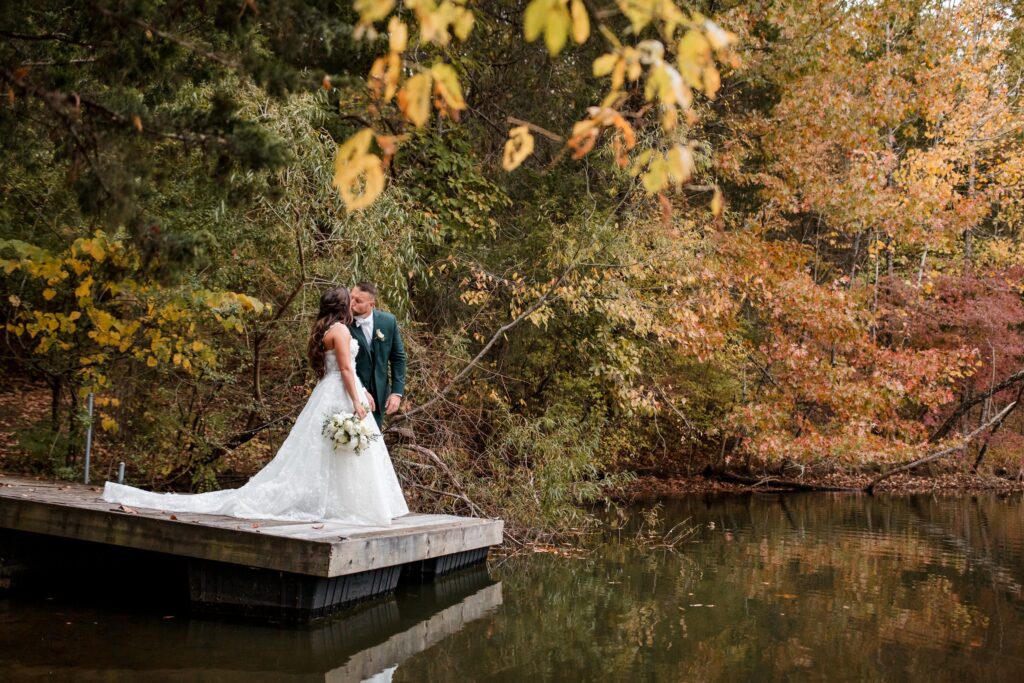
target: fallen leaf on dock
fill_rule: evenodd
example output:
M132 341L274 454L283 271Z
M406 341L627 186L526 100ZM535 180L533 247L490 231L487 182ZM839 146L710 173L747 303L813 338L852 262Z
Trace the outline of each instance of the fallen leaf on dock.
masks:
M322 524L315 525L317 524L311 526L314 529L320 529L324 528L324 526L326 525Z
M260 526L260 524L256 523L252 523L251 526L253 528L259 528Z
M122 504L112 510L123 512L129 514L138 514L137 510Z
M171 514L169 517L170 520L176 520L178 519L175 514Z

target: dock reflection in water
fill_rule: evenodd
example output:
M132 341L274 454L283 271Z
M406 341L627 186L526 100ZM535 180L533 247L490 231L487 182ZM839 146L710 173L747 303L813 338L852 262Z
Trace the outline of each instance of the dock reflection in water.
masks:
M3 680L157 681L321 681L344 683L365 681L388 682L405 659L430 647L502 605L502 584L491 580L483 566L417 586L402 587L395 597L377 601L312 626L300 627L153 615L126 613L102 607L73 606L34 598L0 599L0 670Z

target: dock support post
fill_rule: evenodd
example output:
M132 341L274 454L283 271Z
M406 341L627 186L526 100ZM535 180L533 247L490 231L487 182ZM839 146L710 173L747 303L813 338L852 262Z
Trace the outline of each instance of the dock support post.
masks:
M90 482L90 466L93 429L94 401L94 394L90 392L87 400L88 420L88 424L86 436L86 444L84 470L84 482L87 486Z

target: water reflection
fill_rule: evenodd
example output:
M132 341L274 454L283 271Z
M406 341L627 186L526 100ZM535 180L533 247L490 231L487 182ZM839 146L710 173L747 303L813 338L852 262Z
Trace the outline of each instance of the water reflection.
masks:
M538 553L495 561L490 580L485 572L457 575L442 583L425 584L341 619L307 629L132 614L102 604L94 610L29 600L0 600L0 680L18 680L48 677L81 680L289 680L388 681L725 681L838 680L1021 681L1024 671L1024 504L1019 497L897 498L817 495L694 497L664 502L660 525L664 531L684 522L697 530L678 551L639 551L625 540L637 530L628 526L590 554L571 558Z
M660 551L640 553L613 538L593 558L567 559L542 555L510 561L498 569L508 597L486 643L470 641L462 633L411 659L395 675L394 681L442 680L461 663L472 660L476 680L878 680L1024 680L1024 601L1024 509L1019 498L988 497L949 499L806 495L723 497L693 497L665 503L663 529L687 519L700 529L680 553Z
M24 599L0 600L0 678L7 680L61 679L79 681L159 680L164 681L324 681L342 683L365 681L389 681L403 662L498 608L502 601L502 585L489 579L486 568L477 568L419 586L403 587L394 598L371 603L355 611L312 626L300 627L138 614Z

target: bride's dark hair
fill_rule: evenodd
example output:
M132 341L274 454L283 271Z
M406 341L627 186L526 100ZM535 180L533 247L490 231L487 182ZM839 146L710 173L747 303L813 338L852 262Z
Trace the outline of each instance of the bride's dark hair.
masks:
M339 322L345 325L349 325L353 319L350 306L350 297L348 289L342 285L325 291L320 300L318 316L312 327L308 345L308 356L310 364L319 378L325 374L325 351L323 347L323 340L327 331L334 323Z

